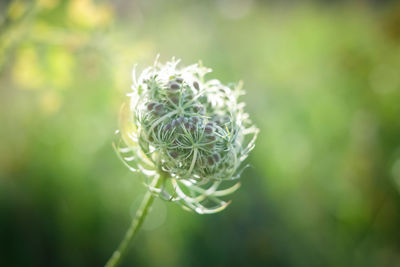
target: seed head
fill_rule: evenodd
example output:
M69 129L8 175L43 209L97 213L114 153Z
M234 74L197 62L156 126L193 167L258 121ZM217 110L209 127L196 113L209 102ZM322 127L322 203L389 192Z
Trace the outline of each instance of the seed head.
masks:
M212 71L198 63L182 68L177 68L179 61L173 60L162 65L156 61L154 65L144 70L138 79L133 71L133 91L129 94L131 102L129 107L125 106L121 112L120 144L125 143L125 147L117 146L118 153L131 170L144 173L149 190L167 200L174 201L198 213L215 213L226 207L229 203L219 198L236 191L240 184L236 182L244 168L239 167L247 157L249 152L253 149L258 130L251 122L243 109L244 104L238 102L238 97L242 94L241 83L225 85L218 80L205 80L205 74ZM149 182L154 176L158 176L162 173L166 177L161 189L152 187Z

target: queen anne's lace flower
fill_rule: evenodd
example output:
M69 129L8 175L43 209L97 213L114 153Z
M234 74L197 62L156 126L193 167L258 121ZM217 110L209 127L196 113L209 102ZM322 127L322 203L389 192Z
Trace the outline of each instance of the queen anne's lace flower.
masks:
M129 94L131 100L129 108L126 104L121 111L121 137L116 148L122 159L131 170L145 173L145 183L150 191L164 199L176 202L199 213L212 213L220 211L230 203L219 198L235 191L240 186L237 181L244 167L239 167L253 147L259 129L252 125L247 113L243 111L244 103L238 103L238 97L242 94L241 83L225 85L215 79L206 81L203 76L212 70L196 64L181 69L177 68L179 60L173 60L163 65L156 60L155 65L145 69L137 80L134 68L133 75L133 92ZM150 182L156 177L162 177L161 186L156 187Z

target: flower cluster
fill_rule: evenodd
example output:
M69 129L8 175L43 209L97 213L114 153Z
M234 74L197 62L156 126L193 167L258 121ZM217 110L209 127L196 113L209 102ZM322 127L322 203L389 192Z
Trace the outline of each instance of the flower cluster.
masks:
M244 167L240 168L241 163L245 160L249 152L253 149L258 130L250 121L247 114L243 110L244 104L238 102L238 97L242 94L241 83L225 85L216 79L205 81L203 76L211 70L199 64L195 64L181 69L177 68L179 60L173 60L162 65L156 60L154 65L144 70L138 79L134 69L132 91L129 95L131 100L129 107L125 106L121 112L120 141L117 146L118 153L131 170L144 173L146 177L146 184L151 191L164 199L181 203L182 205L199 213L212 213L220 211L229 203L224 201L219 198L231 193L240 186L236 181ZM153 177L163 176L162 185L156 187L150 183Z

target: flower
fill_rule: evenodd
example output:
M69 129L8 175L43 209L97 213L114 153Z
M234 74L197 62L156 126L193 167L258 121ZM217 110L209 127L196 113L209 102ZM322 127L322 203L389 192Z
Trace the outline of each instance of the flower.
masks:
M205 80L204 76L212 70L197 64L178 69L179 60L173 59L165 64L156 61L153 66L146 68L137 79L134 67L132 91L129 95L131 105L121 108L119 139L116 148L121 158L131 170L145 174L145 183L150 191L163 199L180 203L184 207L201 214L218 212L230 204L220 198L235 191L240 185L237 181L245 166L240 167L254 146L258 130L250 121L248 114L243 111L244 103L238 102L239 96L243 94L242 83L224 85L218 79ZM150 182L156 177L163 177L162 185L156 187Z

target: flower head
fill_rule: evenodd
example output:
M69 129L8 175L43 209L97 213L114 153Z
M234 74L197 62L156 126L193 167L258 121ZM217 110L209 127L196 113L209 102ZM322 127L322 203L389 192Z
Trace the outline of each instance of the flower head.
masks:
M229 203L219 198L235 191L239 186L237 180L244 168L241 164L253 148L258 131L256 127L252 125L247 113L243 112L244 104L237 101L242 94L241 83L224 85L220 81L215 79L206 81L203 76L211 70L199 64L195 64L182 68L177 67L179 60L173 60L161 65L157 60L153 66L147 68L136 78L135 68L133 72L133 90L129 95L131 101L129 107L125 106L121 111L121 141L117 147L118 153L131 170L144 173L146 177L146 184L151 191L164 199L181 203L183 207L189 208L199 213L215 213L226 207ZM163 176L164 180L160 188L153 187L149 182L154 177Z

